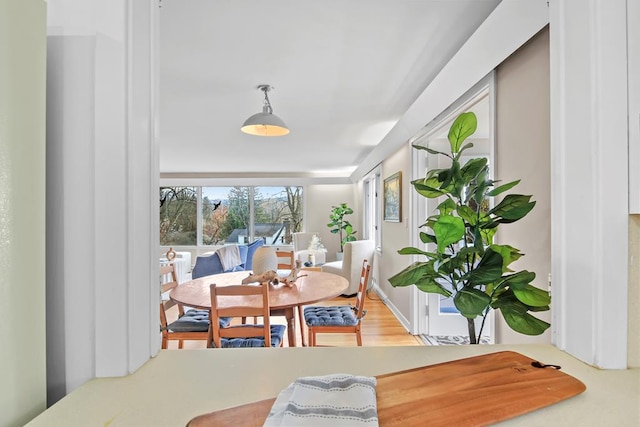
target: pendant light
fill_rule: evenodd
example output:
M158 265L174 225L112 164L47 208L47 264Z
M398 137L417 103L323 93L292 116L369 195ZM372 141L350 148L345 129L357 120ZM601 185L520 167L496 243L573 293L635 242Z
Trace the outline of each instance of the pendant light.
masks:
M283 121L277 116L273 114L271 105L268 96L268 91L275 89L269 85L260 85L256 88L264 92L264 103L262 112L254 114L246 120L241 128L242 132L252 135L263 136L280 136L288 134L289 130Z

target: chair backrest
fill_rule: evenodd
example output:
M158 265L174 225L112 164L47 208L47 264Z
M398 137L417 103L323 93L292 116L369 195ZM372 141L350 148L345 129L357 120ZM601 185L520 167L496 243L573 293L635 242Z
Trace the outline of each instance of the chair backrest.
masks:
M276 250L276 255L278 259L278 264L277 269L280 270L285 269L289 270L293 269L294 263L294 251L280 251Z
M221 338L264 338L265 347L271 347L270 311L269 298L269 283L264 283L259 285L240 285L222 286L210 285L211 303L211 321L214 347L222 348ZM263 317L263 325L244 324L219 328L219 317L226 317L230 318L237 317L243 318L250 317Z
M357 292L361 271L362 260L373 260L374 252L375 249L373 240L357 240L359 241L347 242L344 246L344 256L342 266L343 276L349 279L350 284L348 289L344 294L352 294Z
M361 319L364 315L364 308L366 297L366 292L370 273L371 265L369 264L367 259L364 259L362 266L359 285L357 294L355 307L356 311L356 318Z
M170 291L178 286L178 282L174 264L170 263L165 265L160 266L160 274L159 278L160 282L160 291L161 295L160 302L160 321L162 330L166 330L168 322L167 321L166 311L177 304L172 300L163 300L162 295L163 294ZM184 314L183 306L179 305L179 314L180 316Z

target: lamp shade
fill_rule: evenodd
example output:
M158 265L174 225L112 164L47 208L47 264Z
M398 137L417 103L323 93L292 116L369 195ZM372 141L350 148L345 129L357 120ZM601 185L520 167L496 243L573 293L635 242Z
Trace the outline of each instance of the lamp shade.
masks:
M247 119L241 127L241 131L250 135L265 136L282 136L288 134L289 130L283 121L275 115L269 112L267 108L265 107L262 112L254 114Z

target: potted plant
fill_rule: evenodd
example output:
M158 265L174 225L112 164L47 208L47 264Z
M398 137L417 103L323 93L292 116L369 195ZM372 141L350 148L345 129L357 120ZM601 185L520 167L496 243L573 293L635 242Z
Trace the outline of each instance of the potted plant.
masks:
M342 254L345 243L356 240L355 233L356 233L349 221L344 218L347 215L353 214L353 210L344 203L342 203L338 206L333 206L330 215L330 221L327 225L330 229L331 233L335 234L339 234L340 240L340 251L338 257L339 259Z
M426 250L409 246L400 250L399 254L424 256L424 261L417 261L389 279L393 287L414 285L424 292L440 294L446 297L452 297L456 308L467 320L470 344L478 343L490 309L499 309L509 327L520 333L531 335L541 335L550 325L529 313L549 310L550 298L549 293L532 285L536 274L525 270L514 272L509 265L524 255L518 249L505 244L499 245L492 242L499 226L517 221L527 215L535 205L530 195L506 194L493 208L490 200L518 185L519 179L494 188L495 181L489 180L489 169L486 158L474 158L461 165L460 158L463 151L472 147L471 143L463 144L466 138L475 132L477 125L476 116L472 113L463 113L453 122L448 135L451 153L445 153L417 145L413 148L449 158L451 164L450 168L429 170L425 177L411 182L415 189L421 196L428 198L443 198L435 214L427 218L419 234L421 242L434 248ZM476 331L474 319L482 317L480 329Z

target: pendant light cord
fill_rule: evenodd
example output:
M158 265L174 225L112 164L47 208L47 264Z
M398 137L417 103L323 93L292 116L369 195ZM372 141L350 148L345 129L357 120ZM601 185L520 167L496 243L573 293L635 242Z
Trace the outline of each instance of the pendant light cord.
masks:
M271 114L273 113L269 98L268 97L268 91L270 90L270 86L266 86L261 89L264 91L265 98L264 102L264 106L269 114Z

